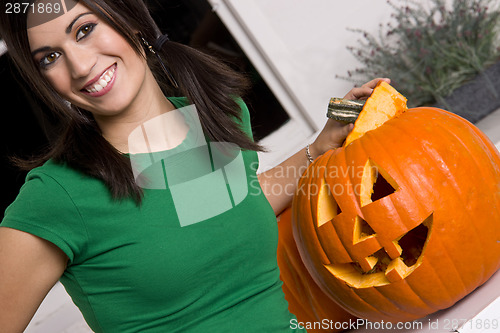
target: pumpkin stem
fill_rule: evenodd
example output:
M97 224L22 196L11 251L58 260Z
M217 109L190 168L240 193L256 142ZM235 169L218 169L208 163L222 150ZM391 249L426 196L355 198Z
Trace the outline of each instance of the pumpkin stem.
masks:
M346 123L354 123L358 117L366 101L351 100L340 98L331 98L328 106L327 117L332 119Z

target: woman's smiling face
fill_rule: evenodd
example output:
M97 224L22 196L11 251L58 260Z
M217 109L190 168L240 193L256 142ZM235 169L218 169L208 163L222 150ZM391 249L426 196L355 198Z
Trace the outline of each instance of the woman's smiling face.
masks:
M96 116L115 116L127 110L134 105L141 105L146 97L141 97L147 81L152 79L152 75L146 75L149 70L145 58L138 54L124 37L82 4L78 4L71 10L55 19L28 29L28 37L34 60L39 67L41 72L48 80L55 90L65 99L77 106L91 112Z

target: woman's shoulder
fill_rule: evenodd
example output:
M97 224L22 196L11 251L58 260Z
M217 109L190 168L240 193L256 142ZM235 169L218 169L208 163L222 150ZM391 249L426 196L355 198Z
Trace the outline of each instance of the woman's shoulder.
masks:
M28 172L20 192L24 190L28 190L31 192L36 192L42 196L48 193L52 194L56 192L62 192L71 197L76 194L84 192L91 188L98 188L105 187L100 180L70 166L65 162L60 162L50 159L40 166L35 168Z
M50 159L44 163L44 164L29 171L26 177L26 182L33 179L38 178L51 178L55 180L78 180L86 177L82 172L81 172L71 167L65 162L60 162Z
M84 196L86 191L81 184L76 183L82 174L64 164L49 160L41 166L30 171L15 200L6 208L1 226L10 228L33 234L58 246L68 257L72 262L79 250L81 241L77 242L74 239L87 240L85 224L75 199L79 195Z
M105 185L99 180L75 169L64 163L60 163L53 160L48 160L41 166L35 168L28 172L24 183L19 190L15 200L6 209L3 224L7 220L26 221L40 222L43 225L50 216L64 216L70 219L78 215L78 207L86 197L97 201L110 196Z
M167 97L168 100L177 108L182 108L187 106L191 104L187 97ZM239 106L243 113L244 112L248 112L248 109L245 103L241 97L238 97L234 99L235 101Z
M54 213L61 210L65 207L72 206L72 200L68 190L72 186L68 186L68 179L74 178L78 178L77 173L73 170L65 165L49 160L42 165L31 170L27 175L24 184L22 185L16 198L7 208L5 212L5 219L24 220L36 220L35 216L30 216L34 214L46 215ZM27 215L29 218L24 219Z
M187 97L167 97L168 100L177 108L181 108L189 105L189 101ZM247 105L241 97L237 97L234 99L239 106L244 116L245 115L249 113Z
M243 131L253 139L253 136L250 121L250 113L247 105L241 97L237 97L233 99L239 106L241 112L238 119L233 120L241 127ZM178 109L188 106L190 104L189 100L185 97L167 97L168 100Z
M168 100L177 108L181 108L189 105L189 100L185 97L167 97Z

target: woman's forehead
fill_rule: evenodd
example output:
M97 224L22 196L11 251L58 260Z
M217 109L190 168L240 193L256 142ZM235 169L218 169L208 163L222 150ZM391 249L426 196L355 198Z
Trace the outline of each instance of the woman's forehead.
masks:
M92 13L87 7L82 4L76 4L71 10L56 17L53 17L49 20L42 21L39 17L44 15L36 13L28 15L28 24L33 22L32 20L38 20L38 24L31 27L27 29L28 37L30 48L32 50L38 49L55 43L62 38L70 33L76 22L82 17Z
M72 0L35 0L32 4L26 3L21 4L20 10L27 14L27 28L29 29L52 21L62 16L76 8L83 5L79 4L78 1Z

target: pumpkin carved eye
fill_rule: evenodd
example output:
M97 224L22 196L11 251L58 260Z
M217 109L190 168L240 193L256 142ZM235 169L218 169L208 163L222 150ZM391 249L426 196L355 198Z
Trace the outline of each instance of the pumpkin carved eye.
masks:
M343 244L351 261L349 262L335 263L335 258L331 264L325 264L325 268L329 270L331 274L351 287L360 288L365 288L383 286L404 279L414 271L420 264L424 247L429 235L429 229L432 223L432 214L417 226L393 239L387 237L385 229L390 228L389 224L373 226L359 215L350 216L338 210L339 205L335 200L334 196L329 190L326 180L323 180L318 199L318 228L331 221L334 231L341 233L334 236L326 236L324 232L320 232L325 240L329 237L344 239ZM387 204L391 202L391 198L400 188L394 179L385 170L372 160L369 159L365 164L362 176L359 197L361 208L370 209L370 205L376 205ZM345 236L346 230L351 230L352 234L349 238ZM350 226L346 227L346 221ZM347 239L351 240L348 244Z
M360 200L362 207L388 196L394 193L399 187L392 177L375 163L371 160L368 160L364 168L361 186Z
M319 228L324 224L331 221L335 217L342 213L342 211L340 207L337 203L334 197L330 191L328 184L323 179L320 184L319 188L317 206L317 224Z
M356 216L354 231L354 244L358 243L370 237L375 237L376 235L375 231L371 228L367 222L360 217Z

